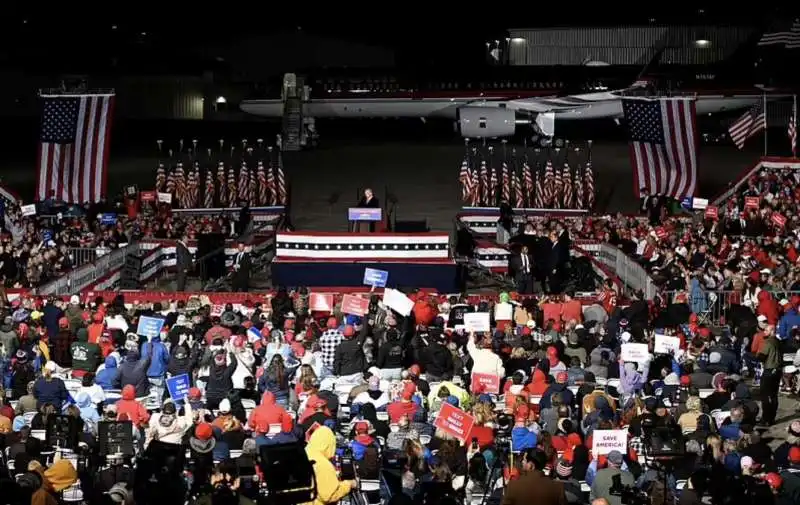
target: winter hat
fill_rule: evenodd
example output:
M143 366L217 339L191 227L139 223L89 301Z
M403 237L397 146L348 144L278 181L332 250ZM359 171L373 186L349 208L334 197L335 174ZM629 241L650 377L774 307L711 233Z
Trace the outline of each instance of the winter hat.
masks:
M189 389L188 394L188 398L191 400L200 400L202 397L202 392L199 388L195 387L193 387Z
M457 397L453 395L449 395L445 400L446 402L455 407L459 407L459 401Z
M219 413L222 414L226 414L230 413L231 409L231 405L229 399L225 398L220 401L218 408Z
M190 438L189 443L191 449L196 452L203 454L211 452L215 448L216 442L211 425L207 423L199 423L194 430L194 435Z
M609 452L607 456L608 463L618 466L622 465L623 461L623 457L621 453L616 450L612 450L614 451Z
M787 459L790 463L795 465L800 464L800 447L796 446L790 448Z
M563 458L558 461L556 468L556 472L559 477L566 478L570 477L572 473L572 463Z

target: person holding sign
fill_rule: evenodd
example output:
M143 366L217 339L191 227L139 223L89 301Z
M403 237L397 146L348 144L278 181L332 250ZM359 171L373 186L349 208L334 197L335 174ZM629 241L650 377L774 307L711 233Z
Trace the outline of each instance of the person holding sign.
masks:
M476 336L473 332L468 339L467 346L468 353L473 360L473 365L472 372L493 375L500 377L505 377L505 370L501 358L492 351L492 338ZM481 341L481 349L476 344L476 340Z

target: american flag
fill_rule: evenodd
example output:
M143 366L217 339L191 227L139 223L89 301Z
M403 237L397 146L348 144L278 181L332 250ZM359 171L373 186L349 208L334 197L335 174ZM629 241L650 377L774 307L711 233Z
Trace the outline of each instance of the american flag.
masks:
M501 166L502 182L502 199L510 203L511 203L511 182L508 164L506 161L503 161Z
M557 209L562 208L563 183L562 176L562 172L556 168L554 171L554 180L553 187L554 187L552 204L551 207Z
M792 156L796 158L797 132L797 127L796 123L797 119L797 107L796 98L795 96L792 108L792 113L789 120L787 131L790 141Z
M586 163L585 169L585 173L584 178L585 186L584 190L586 205L586 210L591 210L594 208L595 200L595 188L592 164L591 158Z
M787 48L795 48L800 47L800 20L795 19L790 26L788 26L786 30L772 31L764 33L758 43L759 46L781 45Z
M524 208L524 194L522 185L520 177L517 171L515 169L512 174L515 204L517 208Z
M728 130L731 138L735 145L740 149L742 149L747 139L755 135L766 128L766 113L763 102L760 101L752 107L729 126Z
M563 202L564 208L569 209L573 208L574 203L573 201L574 193L574 189L572 181L571 173L571 169L567 161L565 160L562 177L563 185Z
M462 201L467 202L470 198L472 187L471 176L470 171L468 166L468 162L465 158L462 162L459 174L459 180L461 184L462 194Z
M480 195L481 204L488 205L489 199L489 186L488 173L487 166L485 161L481 161L479 178L481 194Z
M98 202L105 194L106 190L110 135L115 99L113 94L42 96L41 132L38 153L38 171L36 195L39 200L45 200L53 193L57 199L70 203Z
M679 200L695 194L697 175L697 144L695 102L691 99L661 98L657 99L623 99L623 110L629 133L631 162L634 170L635 192L637 196L642 187L652 194L662 194Z
M547 160L544 173L543 196L543 201L544 207L549 207L553 201L555 196L555 179L554 168L551 160Z
M575 171L574 192L575 208L580 209L584 209L584 205L585 201L583 183L581 175L581 168L579 164Z
M533 206L534 182L533 177L530 165L525 161L522 168L523 172L523 179L524 191L527 196L529 206Z
M543 175L538 169L535 177L536 191L535 189L534 206L535 208L540 209L545 208L545 186L543 182Z

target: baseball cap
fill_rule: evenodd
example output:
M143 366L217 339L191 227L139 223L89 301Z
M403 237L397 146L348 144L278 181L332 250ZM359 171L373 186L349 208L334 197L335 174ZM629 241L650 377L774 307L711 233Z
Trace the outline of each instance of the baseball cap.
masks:
M789 462L793 464L800 464L800 447L796 446L794 446L789 450L788 457Z
M607 456L607 458L608 462L617 466L621 465L623 462L623 458L622 454L618 451L616 450L612 450L614 451L609 452Z
M230 401L226 398L225 398L220 401L218 408L219 412L225 414L230 413L231 407Z

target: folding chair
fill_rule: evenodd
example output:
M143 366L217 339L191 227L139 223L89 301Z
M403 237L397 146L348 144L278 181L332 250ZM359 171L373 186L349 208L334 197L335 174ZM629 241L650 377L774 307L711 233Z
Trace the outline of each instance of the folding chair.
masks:
M707 298L706 310L702 311L697 314L698 318L698 324L710 325L714 324L713 318L713 314L717 305L718 297L716 293L710 292L706 294Z

